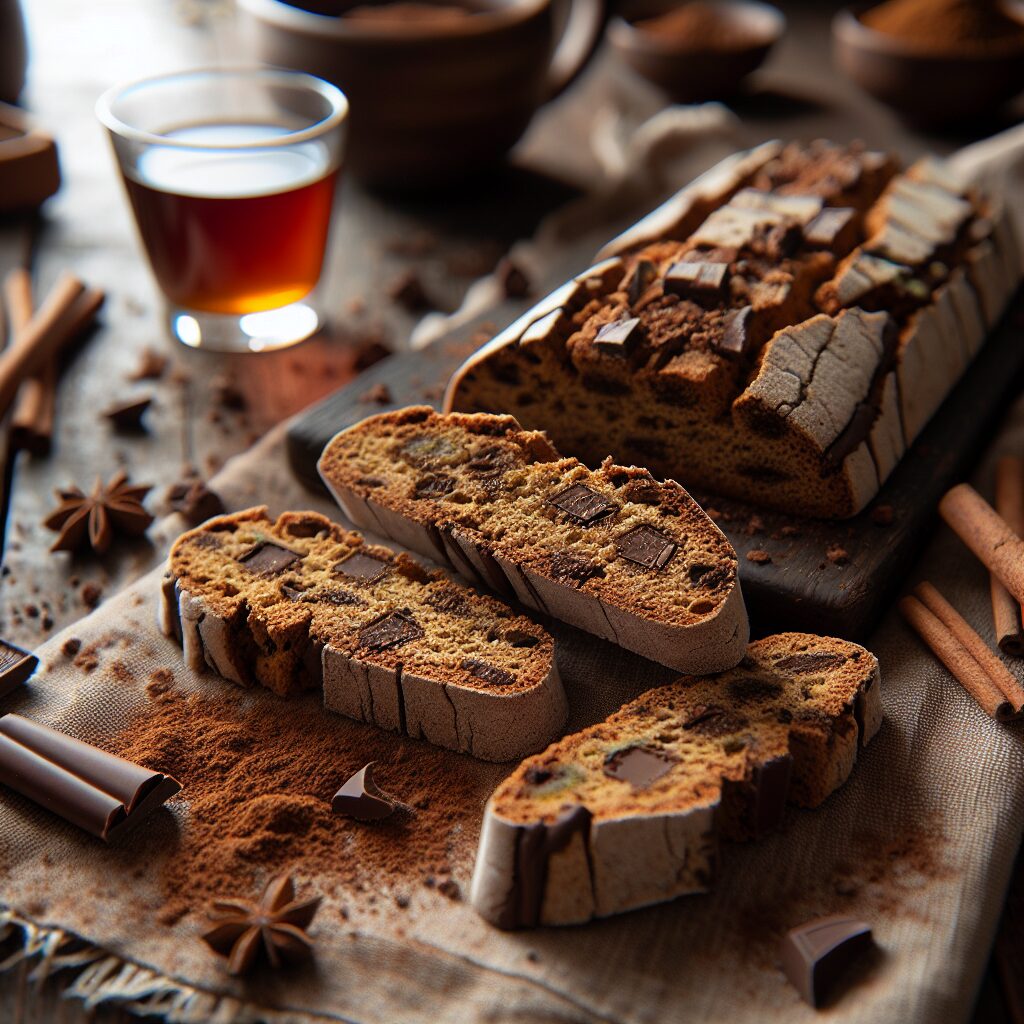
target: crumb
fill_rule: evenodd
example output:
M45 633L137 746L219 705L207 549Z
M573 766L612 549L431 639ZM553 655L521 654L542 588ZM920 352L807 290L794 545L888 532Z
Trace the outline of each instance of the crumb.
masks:
M152 404L152 396L144 395L138 398L118 403L103 410L102 416L109 421L117 432L124 433L141 433L145 431L143 417Z
M744 529L744 533L749 536L753 536L764 531L765 527L763 519L757 515L752 515L749 519Z
M436 305L429 296L418 274L412 270L406 270L389 285L387 292L389 298L395 303L410 313L417 313L436 308Z
M722 514L719 510L712 507L705 508L706 515L714 522L717 522L722 519Z
M55 621L50 613L48 612L43 615L41 622L41 626L44 631L49 631L54 627Z
M503 257L495 270L495 275L499 282L507 299L519 299L528 297L531 292L531 284L528 277L521 267L508 257Z
M833 544L826 549L826 557L828 561L835 565L846 565L850 560L850 556L846 549L839 545Z
M454 901L461 901L461 890L457 883L450 878L443 881L437 885L437 889L441 894Z
M78 654L82 647L82 639L75 637L70 637L64 641L61 649L64 656L68 658L73 658Z
M798 527L791 525L785 525L779 529L779 535L784 538L794 538L800 536L801 532Z
M102 588L97 584L93 582L88 582L81 588L80 595L83 602L88 609L93 609L97 607L102 599Z
M40 614L40 610L38 606L34 604L26 604L23 609L24 614L29 618L38 618Z
M539 962L540 958L538 953L533 950L529 950L526 954L526 959L531 962L535 963Z
M132 381L155 380L163 376L168 363L168 358L164 355L152 348L145 348L141 354L139 363L135 371L128 375L127 379Z
M395 896L395 904L401 909L406 909L410 904L410 897L406 894L399 894Z
M870 514L871 519L874 524L880 526L888 526L892 524L894 520L894 511L892 505L886 504L874 506Z
M386 343L386 339L382 331L377 330L366 334L359 338L355 345L355 355L353 366L357 372L364 370L392 354L391 350Z
M762 565L771 563L772 559L769 553L761 549L751 549L746 554L746 558L750 561L756 564Z
M392 403L393 397L388 387L383 384L376 384L369 388L359 396L358 401L365 404L374 403L382 405L386 405Z
M237 411L243 411L248 405L245 395L227 376L221 375L214 378L211 382L212 397L222 408Z

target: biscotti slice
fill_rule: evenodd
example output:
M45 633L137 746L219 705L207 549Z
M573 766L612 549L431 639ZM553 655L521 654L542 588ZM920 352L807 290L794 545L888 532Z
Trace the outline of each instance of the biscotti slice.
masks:
M287 512L272 520L263 507L215 518L180 537L171 550L164 584L161 623L164 632L182 643L187 664L197 672L208 668L242 686L262 685L285 697L302 690L322 689L327 709L487 760L511 760L544 746L564 725L568 708L553 658L553 639L539 624L498 602L457 584L440 571L428 571L410 557L373 544L314 512Z
M318 464L324 481L352 521L450 565L469 580L516 597L526 605L683 672L716 671L738 663L746 647L748 624L738 582L736 555L724 536L683 489L671 481L657 482L644 470L605 464L595 472L573 459L562 459L541 434L523 431L513 417L442 415L424 406L371 417L333 438Z
M867 650L846 641L792 633L768 637L751 645L741 665L717 676L679 681L647 692L599 724L562 739L523 763L494 793L487 804L471 890L472 905L485 919L502 928L577 923L708 889L715 870L718 839L751 839L779 824L786 802L815 808L848 778L861 747L876 734L882 719L878 664Z

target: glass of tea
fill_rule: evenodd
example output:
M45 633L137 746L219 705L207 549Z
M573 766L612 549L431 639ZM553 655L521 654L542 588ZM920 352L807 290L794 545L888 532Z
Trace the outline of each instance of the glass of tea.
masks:
M318 330L322 317L309 297L321 276L335 187L343 151L348 105L342 92L329 83L303 73L269 69L219 69L178 73L114 88L99 98L96 113L109 132L149 263L167 301L170 333L188 346L219 351L267 351L298 343Z

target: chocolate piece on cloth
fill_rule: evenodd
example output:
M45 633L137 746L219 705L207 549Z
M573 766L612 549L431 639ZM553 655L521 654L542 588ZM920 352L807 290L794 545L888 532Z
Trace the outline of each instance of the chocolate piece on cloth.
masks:
M38 658L33 654L5 640L0 639L0 697L6 696L26 681L34 672L38 664Z
M782 941L780 952L783 971L805 1001L816 1007L821 1005L845 971L874 944L870 925L851 917L836 915L808 921L790 930Z
M73 824L106 841L115 840L181 790L180 784L174 779L103 751L84 742L15 714L0 716L0 782Z
M376 785L373 779L374 762L370 762L358 772L349 778L332 799L332 811L337 814L353 818L360 821L379 821L391 816L397 807Z
M175 483L168 489L165 500L171 511L183 515L190 524L197 525L225 512L225 506L220 496L199 479L187 479Z
M320 906L321 896L307 901L296 901L293 879L287 875L279 875L267 885L258 904L245 900L220 900L213 903L210 919L212 927L201 936L210 948L228 959L228 972L233 975L246 974L263 957L274 970L286 963L306 959L312 954L312 942L306 932Z

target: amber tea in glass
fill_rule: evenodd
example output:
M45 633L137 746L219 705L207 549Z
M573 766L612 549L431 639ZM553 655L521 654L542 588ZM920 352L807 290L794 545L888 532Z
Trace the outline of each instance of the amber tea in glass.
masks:
M111 134L137 225L156 279L168 302L171 332L189 346L230 350L262 350L279 348L303 339L316 330L321 318L307 295L315 288L322 269L347 108L343 95L332 86L304 74L260 70L197 72L148 81L106 94L97 110ZM192 123L181 123L188 111L196 111ZM175 123L169 123L169 111L175 111Z

